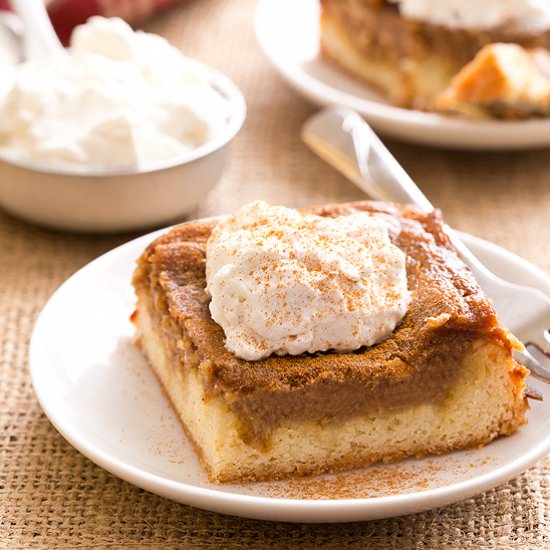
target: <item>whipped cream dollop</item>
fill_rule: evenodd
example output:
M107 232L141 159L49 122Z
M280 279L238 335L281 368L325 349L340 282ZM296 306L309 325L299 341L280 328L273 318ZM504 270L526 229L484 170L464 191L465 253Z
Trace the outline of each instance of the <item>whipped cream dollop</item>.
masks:
M399 4L401 14L407 17L450 27L482 28L492 28L507 25L511 25L528 30L540 30L550 27L550 0L390 0Z
M282 355L331 350L348 351L375 344L390 334L406 313L409 299L404 253L391 243L386 223L381 218L365 213L329 218L301 213L295 210L258 201L245 206L217 224L207 242L206 255L207 290L211 297L210 309L212 317L224 329L227 349L243 359L256 360L275 354Z
M229 103L207 81L196 64L189 60L160 36L133 30L120 18L93 17L73 31L70 50L54 55L45 61L28 61L18 66L0 66L0 151L9 157L34 161L41 165L76 165L95 168L130 167L143 167L162 160L181 157L212 139L228 121Z

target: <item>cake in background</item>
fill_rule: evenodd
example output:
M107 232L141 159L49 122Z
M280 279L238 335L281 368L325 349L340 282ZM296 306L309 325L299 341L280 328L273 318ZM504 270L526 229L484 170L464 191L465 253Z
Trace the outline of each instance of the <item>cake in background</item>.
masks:
M543 0L488 0L481 2L472 0L321 0L321 49L323 55L351 74L379 88L393 104L407 108L454 113L472 117L517 118L548 115L550 73L546 59L546 50L550 45L550 2ZM473 65L469 65L479 53L480 57ZM503 44L515 45L506 49Z

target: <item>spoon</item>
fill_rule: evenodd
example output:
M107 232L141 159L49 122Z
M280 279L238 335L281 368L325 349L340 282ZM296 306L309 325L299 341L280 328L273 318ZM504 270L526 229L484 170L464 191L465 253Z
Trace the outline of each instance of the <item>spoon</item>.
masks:
M23 42L24 54L25 59L39 61L44 60L65 51L64 47L59 40L51 23L43 0L11 0L11 4L17 14L23 23L25 29Z
M23 31L22 24L19 18L14 14L10 12L0 10L0 63L5 63L13 65L22 62L22 54L21 47Z

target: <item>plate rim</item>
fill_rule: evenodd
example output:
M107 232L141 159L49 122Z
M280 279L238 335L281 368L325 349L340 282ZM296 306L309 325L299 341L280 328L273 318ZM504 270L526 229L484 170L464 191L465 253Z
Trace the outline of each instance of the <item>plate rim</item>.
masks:
M197 486L189 483L174 480L149 472L124 461L91 443L68 422L60 421L48 404L48 391L42 387L39 373L41 361L36 357L38 342L41 336L42 326L46 324L49 310L54 308L67 286L74 284L83 273L95 269L108 259L119 255L125 248L143 243L143 247L157 237L169 230L172 226L151 232L121 244L92 260L74 273L60 285L50 297L36 319L29 345L29 369L33 388L38 401L46 416L59 433L77 450L97 465L123 480L148 491L179 502L213 511L260 519L273 519L273 513L302 511L306 515L324 513L320 518L304 519L304 514L295 520L305 522L332 522L389 517L435 508L471 497L491 489L523 472L550 452L550 434L531 449L508 463L473 478L431 489L403 494L361 498L323 499L302 499L251 495ZM463 232L459 232L466 243L503 257L507 261L519 265L536 278L545 282L538 287L544 292L550 292L550 277L543 270L503 247ZM328 514L339 513L328 519ZM198 221L215 218L211 217L192 221ZM396 512L393 508L399 508L401 512ZM293 521L285 517L284 521Z
M344 105L359 111L373 125L385 125L389 123L399 126L406 131L436 129L445 135L444 143L439 143L433 138L418 136L414 141L434 145L474 149L513 149L542 147L550 144L548 132L550 128L550 118L542 119L535 118L521 121L505 120L471 120L463 118L455 118L436 113L403 108L361 97L334 87L302 71L294 64L287 64L272 46L264 30L272 10L281 9L282 0L258 0L254 20L255 36L263 53L270 63L291 86L317 104L331 105L336 104ZM467 147L466 131L470 137L474 133L492 142L486 144ZM391 130L384 128L383 132L405 139L403 132ZM301 0L301 2L317 3L319 0Z

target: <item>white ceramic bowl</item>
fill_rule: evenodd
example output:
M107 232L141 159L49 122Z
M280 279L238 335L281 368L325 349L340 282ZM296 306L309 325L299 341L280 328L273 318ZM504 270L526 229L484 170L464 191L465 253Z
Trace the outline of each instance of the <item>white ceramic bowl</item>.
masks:
M230 118L223 131L208 142L183 158L176 158L141 169L96 169L83 171L80 167L55 168L40 166L30 162L10 160L0 153L0 206L17 217L42 225L58 229L85 232L120 232L167 224L180 218L194 209L206 196L220 178L228 158L230 144L244 122L246 111L245 100L236 85L221 73L199 64L212 86L229 100L231 112Z

